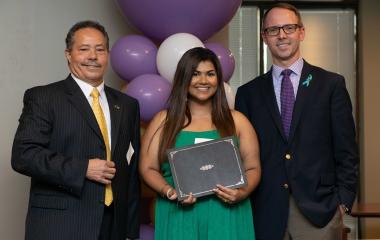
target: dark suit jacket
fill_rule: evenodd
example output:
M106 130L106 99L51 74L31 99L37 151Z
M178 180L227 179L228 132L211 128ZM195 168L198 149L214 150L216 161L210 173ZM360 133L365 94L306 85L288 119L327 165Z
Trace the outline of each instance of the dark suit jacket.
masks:
M293 113L289 139L285 137L274 91L271 71L240 87L237 92L236 101L236 110L240 111L248 117L256 130L259 139L262 170L262 178L258 187L251 195L255 228L258 239L277 239L282 240L287 224L288 215L289 195L291 193L304 216L317 227L322 227L327 224L337 210L337 206L341 203L351 208L355 197L358 178L358 152L355 137L355 128L352 113L352 108L348 93L345 87L345 81L342 76L327 71L304 62ZM306 80L311 78L307 86Z
M97 240L103 216L104 206L105 185L85 179L89 159L94 158L106 159L105 145L95 117L85 96L74 80L70 76L65 80L45 86L32 88L26 91L24 97L24 106L15 137L12 152L12 166L17 172L31 177L30 195L26 225L25 239L36 240L74 240ZM112 182L115 212L115 219L120 239L138 237L139 227L138 213L139 209L139 182L137 169L140 138L140 126L138 101L124 94L105 86L105 90L110 109L112 138L111 154L116 166L116 174ZM134 154L128 166L126 155L131 142L134 149Z

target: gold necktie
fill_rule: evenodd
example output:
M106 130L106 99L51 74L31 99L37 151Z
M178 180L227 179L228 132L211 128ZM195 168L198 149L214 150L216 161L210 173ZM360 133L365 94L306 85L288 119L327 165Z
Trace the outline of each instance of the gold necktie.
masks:
M92 103L92 109L96 118L98 124L101 131L106 148L106 155L107 161L111 161L111 154L108 135L107 126L104 115L99 100L99 95L100 95L99 91L95 88L91 92L90 96L93 98ZM113 199L111 184L107 184L106 186L105 193L105 205L108 206L112 203Z

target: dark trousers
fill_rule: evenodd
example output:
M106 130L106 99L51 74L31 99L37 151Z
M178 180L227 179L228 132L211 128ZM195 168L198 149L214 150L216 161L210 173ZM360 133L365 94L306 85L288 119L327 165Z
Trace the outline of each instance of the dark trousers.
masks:
M114 220L114 206L112 203L109 207L105 206L102 222L99 238L98 240L115 240L119 239L117 235L117 232Z

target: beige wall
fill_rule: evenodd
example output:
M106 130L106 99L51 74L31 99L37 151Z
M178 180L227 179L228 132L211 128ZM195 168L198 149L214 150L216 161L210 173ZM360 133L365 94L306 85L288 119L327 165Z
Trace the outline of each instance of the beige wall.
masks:
M360 0L359 7L359 17L358 21L359 25L359 68L360 96L359 100L360 118L361 121L359 126L361 143L361 200L369 203L374 202L380 203L380 186L379 188L380 179L380 105L380 32L378 31L380 22L380 1L372 0ZM370 219L363 221L363 238L380 238L380 218L376 219Z

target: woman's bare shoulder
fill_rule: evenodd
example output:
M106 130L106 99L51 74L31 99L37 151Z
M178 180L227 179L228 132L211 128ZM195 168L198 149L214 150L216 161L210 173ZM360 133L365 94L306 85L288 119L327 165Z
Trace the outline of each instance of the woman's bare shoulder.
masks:
M248 128L252 128L252 126L250 122L246 117L245 115L240 112L235 110L231 110L231 113L233 117L236 129L239 132L246 130Z

